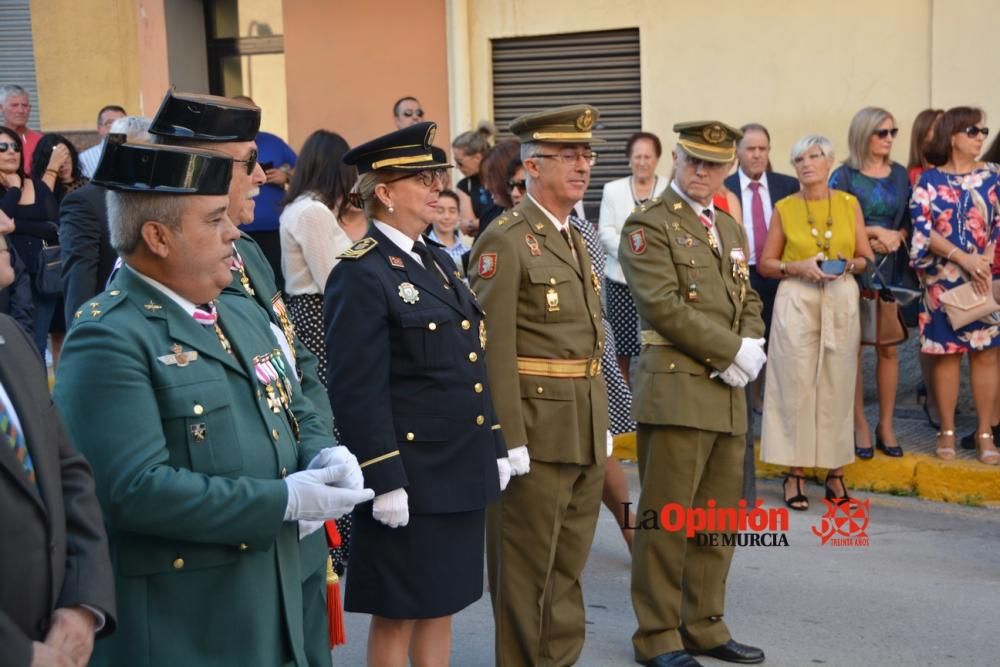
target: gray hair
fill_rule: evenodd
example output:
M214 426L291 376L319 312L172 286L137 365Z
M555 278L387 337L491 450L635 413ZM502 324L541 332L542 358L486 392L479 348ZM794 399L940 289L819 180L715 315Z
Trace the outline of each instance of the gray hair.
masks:
M186 197L160 193L124 192L109 190L106 195L110 240L110 244L121 257L127 257L135 252L141 243L141 231L144 224L149 221L155 221L176 228L180 225Z
M832 142L824 136L816 134L809 134L798 139L792 147L790 155L790 160L794 167L794 161L811 147L815 146L819 147L823 155L832 160L834 159L834 150Z
M453 148L460 149L465 153L471 155L479 154L485 156L494 143L497 132L495 126L488 121L484 120L477 125L475 130L467 131L460 134L453 140L452 144Z
M530 141L529 142L525 142L520 145L520 160L523 162L532 157L535 152L539 149L539 143Z
M110 132L116 134L125 134L128 142L150 142L151 136L148 131L151 121L147 118L140 116L125 116L115 120L111 125Z
M24 96L30 100L30 96L27 90L21 86L16 84L7 84L0 86L0 106L4 105L9 97L17 97Z
M856 170L862 169L865 161L869 156L870 139L877 128L887 119L895 119L887 110L877 107L865 107L857 112L851 121L848 132L848 156L844 163ZM890 163L890 159L887 155L885 159L886 164Z

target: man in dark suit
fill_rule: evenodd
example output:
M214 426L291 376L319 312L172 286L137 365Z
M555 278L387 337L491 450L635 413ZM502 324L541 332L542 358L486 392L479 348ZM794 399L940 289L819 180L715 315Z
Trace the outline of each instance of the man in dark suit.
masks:
M86 665L92 652L95 635L109 634L115 627L115 600L108 544L94 487L94 480L87 462L71 445L50 399L44 365L33 342L11 317L0 315L0 441L0 561L0 660L5 665ZM4 239L0 236L0 288L6 288L14 278Z
M725 187L742 199L743 223L749 244L749 266L751 287L760 295L763 306L762 316L765 326L765 339L769 338L770 325L776 292L780 281L762 276L755 269L762 250L775 203L799 190L798 179L772 171L769 155L770 151L770 135L765 126L757 123L749 123L740 128L744 134L737 144L738 170L724 181ZM755 483L753 429L752 409L762 401L763 373L757 381L748 385L747 392L748 427L747 432L747 455L744 461L743 497L752 503L755 498Z

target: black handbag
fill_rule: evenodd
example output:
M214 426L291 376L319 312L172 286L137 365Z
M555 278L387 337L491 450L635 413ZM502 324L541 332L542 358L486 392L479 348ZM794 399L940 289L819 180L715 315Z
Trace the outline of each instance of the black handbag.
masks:
M35 273L33 277L36 290L42 294L50 296L62 294L62 268L61 247L57 245L50 245L43 240L43 246L39 252L38 260Z

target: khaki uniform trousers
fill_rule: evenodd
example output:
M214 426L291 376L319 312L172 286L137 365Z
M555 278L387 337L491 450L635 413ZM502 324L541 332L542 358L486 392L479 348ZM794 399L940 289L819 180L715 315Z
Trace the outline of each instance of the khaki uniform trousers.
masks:
M644 662L666 652L686 649L709 649L724 643L731 638L723 619L726 579L734 550L732 546L698 546L681 531L669 532L659 529L636 529L633 550L631 594L638 625L633 641L636 659ZM741 492L745 446L745 434L734 435L675 426L659 426L639 423L637 433L637 448L641 486L638 521L651 509L659 515L664 504L677 503L684 507L707 507L708 499L714 499L718 508L737 507Z
M585 637L585 613L580 578L590 552L601 504L604 470L603 464L583 465L532 460L529 474L512 478L500 501L487 509L487 566L495 619L496 663L499 667L567 666L575 664L582 650Z

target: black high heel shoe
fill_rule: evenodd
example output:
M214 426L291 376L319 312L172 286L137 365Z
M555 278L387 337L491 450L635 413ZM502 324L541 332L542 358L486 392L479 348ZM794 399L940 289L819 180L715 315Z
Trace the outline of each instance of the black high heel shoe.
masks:
M783 492L785 504L790 508L797 511L806 511L809 507L809 501L803 492L805 477L801 475L795 475L790 473L785 475L783 483ZM788 497L786 483L790 480L794 480L796 496Z
M843 480L843 475L835 475L831 473L827 475L824 485L826 494L826 499L839 505L850 501L851 499L847 493L846 485ZM830 479L840 479L844 492L844 496L837 496L830 485Z
M902 447L897 444L896 446L888 446L882 439L880 435L880 424L876 428L875 433L876 439L875 448L884 452L887 456L894 457L902 457L904 453Z
M933 419L931 415L927 398L927 392L924 383L919 383L917 390L917 401L920 403L928 423L934 430L940 430L940 422Z
M855 432L855 440L854 447L855 455L858 459L865 460L871 460L874 456L875 448L871 446L867 447L859 447L857 443L857 435Z

